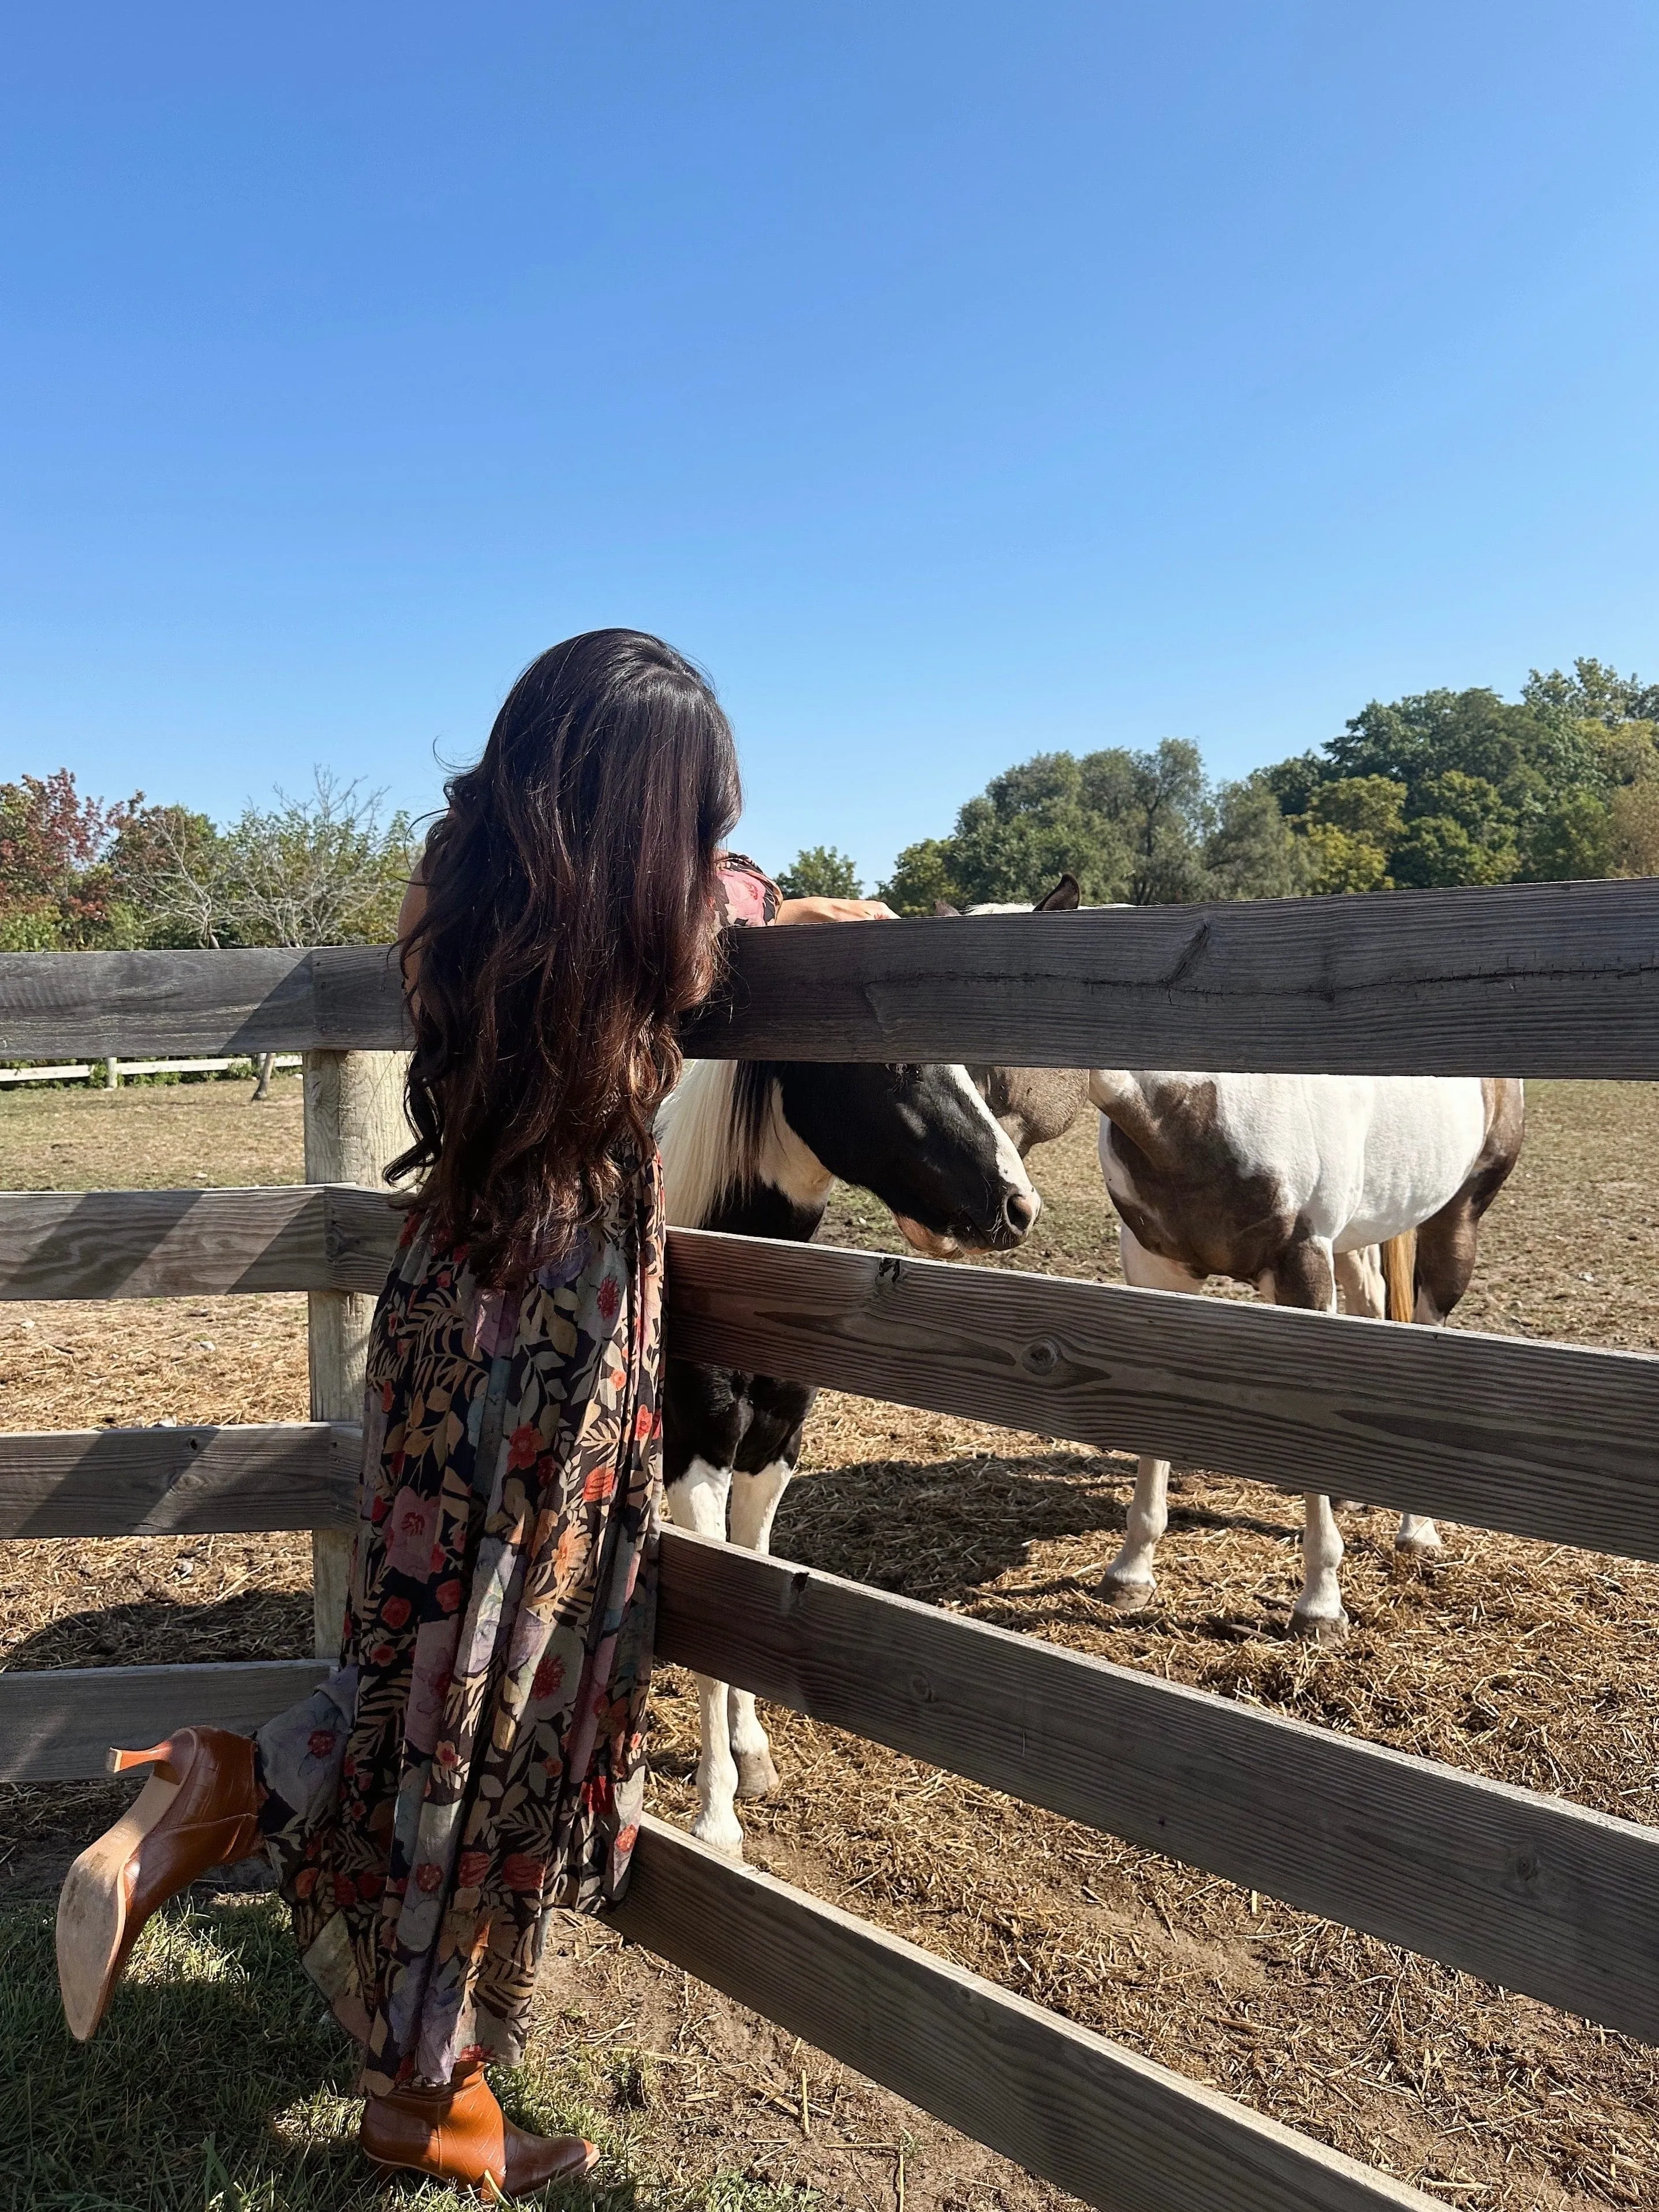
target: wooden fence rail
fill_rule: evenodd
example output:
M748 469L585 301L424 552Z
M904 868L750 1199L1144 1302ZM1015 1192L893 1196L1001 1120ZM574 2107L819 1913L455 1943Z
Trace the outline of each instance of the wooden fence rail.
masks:
M1659 2043L1659 1832L1181 1686L799 1566L667 1530L663 1536L659 1656L1214 1874L1638 2036ZM94 1668L0 1674L0 1779L23 1782L97 1774L112 1734L109 1697L125 1698L131 1669ZM177 1721L234 1710L254 1725L317 1678L317 1665L298 1675L238 1664L143 1668L146 1711Z
M258 1532L353 1526L361 1466L362 1431L358 1423L315 1423L105 1429L88 1431L0 1433L0 1537L41 1539Z
M1424 2195L859 1918L709 1850L659 1821L643 1822L633 1881L617 1921L629 1937L1087 2202L1118 2212L1379 2212L1384 2207L1443 2212L1443 2200Z
M688 1028L687 1048L697 1054L846 1060L924 1060L1298 1071L1632 1077L1659 1076L1659 878L1295 900L907 922L872 929L732 933L729 994ZM396 1048L406 1042L396 967L380 949L0 955L0 1057Z
M1659 1360L1650 1356L1381 1322L989 1269L677 1229L670 1235L669 1320L679 1354L1113 1449L1147 1450L1297 1491L1310 1489L1627 1556L1659 1559ZM268 1190L0 1194L0 1298L124 1297L242 1291L376 1290L392 1251L398 1217L383 1197L347 1185ZM76 1479L82 1533L125 1533L121 1445L112 1438ZM0 1475L0 1530L11 1508ZM94 1468L111 1478L101 1507Z
M242 1189L98 1190L78 1193L0 1193L0 1300L104 1299L306 1291L379 1294L399 1231L399 1218L383 1194L349 1185L296 1185Z
M813 1571L675 1533L664 1537L659 1650L664 1656L827 1723L1279 1899L1659 2043L1659 1832L1169 1681Z

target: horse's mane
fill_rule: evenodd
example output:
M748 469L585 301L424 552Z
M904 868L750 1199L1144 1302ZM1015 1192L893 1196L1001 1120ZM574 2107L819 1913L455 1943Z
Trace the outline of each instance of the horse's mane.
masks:
M688 1060L678 1086L659 1109L655 1131L664 1170L666 1218L676 1227L698 1227L709 1218L725 1193L750 1188L758 1178L769 1142L779 1141L775 1067L769 1061Z

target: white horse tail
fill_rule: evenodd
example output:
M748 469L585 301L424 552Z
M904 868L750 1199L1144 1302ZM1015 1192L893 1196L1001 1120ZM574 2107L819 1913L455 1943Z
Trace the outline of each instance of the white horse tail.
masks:
M1382 1255L1386 1286L1388 1317L1392 1321L1410 1322L1414 1318L1417 1231L1413 1228L1382 1243Z

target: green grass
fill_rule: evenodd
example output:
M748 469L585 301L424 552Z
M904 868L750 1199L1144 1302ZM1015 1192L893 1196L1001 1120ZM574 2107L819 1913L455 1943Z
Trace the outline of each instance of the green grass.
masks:
M69 2038L58 2002L49 1899L0 1908L0 2205L7 2212L444 2212L477 2201L437 2186L377 2178L356 2148L359 2105L351 2094L355 2056L299 1966L285 1911L270 1898L198 1911L176 1909L148 1926L100 2035L84 2048ZM547 2208L598 2208L598 2212L799 2212L815 2199L728 2174L701 2185L652 2168L649 2059L623 2048L491 2075L504 2110L522 2126L590 2135L605 2154L597 2178L580 2191L552 2189L533 2201Z

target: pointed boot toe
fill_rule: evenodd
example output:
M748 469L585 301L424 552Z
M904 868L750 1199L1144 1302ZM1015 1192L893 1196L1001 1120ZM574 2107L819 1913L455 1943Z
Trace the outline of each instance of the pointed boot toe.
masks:
M210 1868L247 1856L258 1848L252 1740L220 1729L187 1728L146 1751L112 1751L108 1765L115 1773L148 1764L154 1771L127 1813L76 1859L60 1893L57 1920L57 1959L65 2018L76 2040L88 2041L101 2021L133 1944L149 1916Z
M471 2190L487 2202L501 2203L535 2192L554 2179L574 2179L591 2171L599 2155L593 2144L579 2136L540 2136L520 2129L506 2119L481 2068L467 2070L445 2088L401 2088L367 2100L359 2139L367 2155L383 2168L414 2172Z

